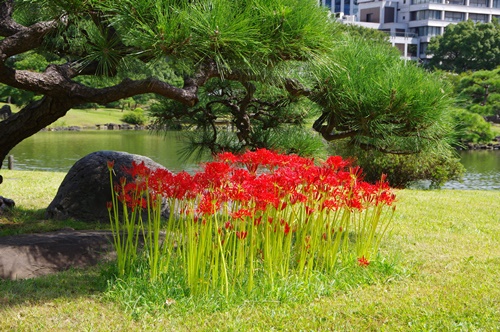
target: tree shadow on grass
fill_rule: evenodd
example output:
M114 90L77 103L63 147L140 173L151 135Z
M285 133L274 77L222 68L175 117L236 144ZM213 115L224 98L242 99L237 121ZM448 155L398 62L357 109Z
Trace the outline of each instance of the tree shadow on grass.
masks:
M62 220L46 219L46 209L27 209L16 207L15 208L0 215L0 237L5 236L12 235L47 232L70 228L77 230L88 230L109 229L109 224L96 222L94 223L78 221L71 219Z
M66 271L31 279L15 280L0 280L0 308L6 308L18 305L49 302L55 299L61 298L74 299L81 297L87 297L103 293L107 288L107 282L112 274L112 263L102 263L98 265L83 269L70 269Z

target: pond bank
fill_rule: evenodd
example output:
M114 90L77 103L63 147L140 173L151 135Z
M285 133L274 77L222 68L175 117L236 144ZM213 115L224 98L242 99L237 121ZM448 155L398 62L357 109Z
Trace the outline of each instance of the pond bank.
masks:
M464 150L500 150L500 136L496 136L490 143L466 143L463 149Z

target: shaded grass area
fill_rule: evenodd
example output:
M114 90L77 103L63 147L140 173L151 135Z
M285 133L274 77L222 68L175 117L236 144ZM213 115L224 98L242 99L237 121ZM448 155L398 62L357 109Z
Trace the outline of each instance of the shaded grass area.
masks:
M109 228L109 225L91 224L74 220L48 220L45 215L45 210L55 196L60 185L67 173L59 172L27 171L7 170L2 170L3 182L0 186L0 195L15 200L16 206L14 209L0 216L0 236L28 233L43 232L58 230L69 227L76 229L96 229Z
M219 298L203 298L195 299L175 294L175 280L167 287L158 287L137 279L124 282L115 280L108 286L112 270L110 265L86 270L72 270L34 280L0 281L0 329L25 331L50 330L86 330L103 331L118 330L209 331L330 330L353 331L500 331L500 193L493 191L460 191L448 190L432 191L404 190L397 192L398 200L392 232L383 242L379 259L365 269L356 266L348 267L329 277L318 276L308 285L288 280L275 288L274 293L266 296L258 293L247 298L239 297L229 302ZM18 205L30 218L20 215L15 223L35 222L38 211L47 205L55 194L54 190L31 188L29 180L25 184L31 191L32 199L24 200L22 192L17 194ZM9 197L15 196L7 181L0 187L1 195ZM9 171L2 174L8 178L24 176L29 179L29 172ZM47 173L47 183L52 175L55 183L62 180L63 174Z

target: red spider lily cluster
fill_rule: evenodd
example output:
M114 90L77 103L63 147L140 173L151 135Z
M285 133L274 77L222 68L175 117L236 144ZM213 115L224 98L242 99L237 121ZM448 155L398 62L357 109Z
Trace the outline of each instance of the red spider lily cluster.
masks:
M314 160L294 155L283 155L264 149L260 149L239 155L228 153L220 153L214 162L204 163L202 171L193 175L186 172L174 174L164 169L152 171L142 163L133 165L129 171L136 182L124 184L123 178L120 182L125 188L115 190L120 194L120 200L130 206L145 206L145 198L133 194L147 190L153 196L160 195L165 198L179 201L196 199L198 203L194 213L199 216L215 214L224 204L239 208L231 213L234 219L255 216L271 207L275 209L285 209L287 204L303 204L308 214L324 210L337 210L341 208L360 210L379 205L391 205L394 201L395 197L384 177L374 185L363 181L360 167L352 167L349 162L338 156L329 157L324 163L315 164ZM140 200L134 202L134 197Z
M225 274L225 285L229 285L227 268L235 268L234 275L242 275L241 270L259 263L268 268L268 274L296 269L298 275L307 275L314 269L331 271L337 260L337 253L346 250L349 230L358 231L356 250L359 266L369 265L370 247L378 241L372 241L378 230L382 208L393 205L395 197L384 177L379 182L372 184L363 181L361 169L338 156L333 156L320 163L295 155L285 155L263 149L240 154L220 153L213 162L204 163L201 171L193 175L183 172L174 174L164 169L150 170L143 164L134 164L129 171L135 181L128 183L123 179L114 188L119 200L133 210L139 208L158 208L150 202L158 202L160 197L170 203L171 215L175 214L184 224L179 227L187 234L174 241L190 238L194 244L186 245L187 250L200 250L197 254L187 254L188 270L192 270L189 255L197 262L220 262L224 266L219 269L200 267L191 278L194 283L204 279L209 280ZM201 271L211 271L214 275L205 279ZM244 275L251 283L253 271ZM364 217L357 218L353 217L364 213ZM111 171L113 166L111 162L107 164ZM372 225L367 228L361 222ZM199 255L208 255L201 260ZM375 211L369 215L367 211ZM176 222L171 218L170 223Z

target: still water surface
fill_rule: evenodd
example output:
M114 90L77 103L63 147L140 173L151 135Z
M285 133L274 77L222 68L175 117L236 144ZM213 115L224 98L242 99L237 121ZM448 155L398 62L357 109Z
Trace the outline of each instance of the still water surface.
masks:
M58 171L67 172L75 162L90 153L101 150L107 150L122 151L146 156L175 172L182 170L192 170L196 166L193 162L181 163L178 152L181 147L181 143L176 132L168 132L165 136L152 134L146 131L124 131L90 130L77 132L64 131L54 132L40 132L26 139L13 149L10 154L14 156L14 169L20 170ZM5 160L3 167L8 167Z
M89 153L101 150L110 150L123 151L147 156L175 172L186 170L190 172L195 171L197 167L195 162L180 163L178 152L182 145L175 132L170 132L165 136L151 134L145 131L95 131L71 132L67 131L55 132L41 132L25 140L13 149L10 154L14 155L14 169L21 170L61 171L66 173L75 162ZM500 150L494 151L467 151L461 152L461 161L467 169L463 182L451 181L445 184L444 188L451 189L471 189L500 190ZM7 168L7 160L2 167Z

